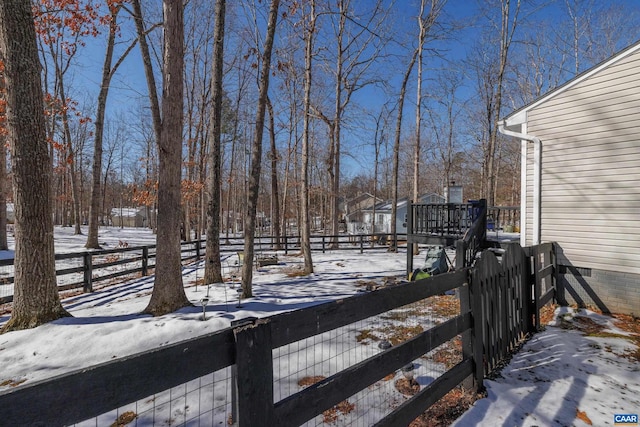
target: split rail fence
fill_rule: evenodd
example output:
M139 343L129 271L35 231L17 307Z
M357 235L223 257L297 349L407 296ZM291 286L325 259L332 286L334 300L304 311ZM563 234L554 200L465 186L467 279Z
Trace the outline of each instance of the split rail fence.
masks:
M449 391L472 378L476 389L482 389L484 375L498 368L499 363L530 333L538 328L541 307L553 300L556 292L554 244L546 244L524 249L513 243L499 259L491 252L485 250L475 266L413 282L383 288L351 297L260 319L245 319L224 330L31 384L27 383L9 391L0 392L0 420L7 425L68 425L76 423L92 425L110 424L129 414L138 425L170 424L178 425L294 426L332 421L331 414L354 415L366 407L371 411L345 424L388 426L407 425ZM399 393L360 405L357 394L383 392L385 379L406 367L424 364L424 355L461 336L466 337L459 362L436 375L421 376L419 391L411 397L404 397ZM410 323L409 315L432 310L430 300L450 291L457 291L463 308L443 322L433 322L430 327L386 348L363 344L362 340L381 319L401 318L403 324ZM300 390L298 378L307 376L305 367L319 363L328 367L306 387ZM351 350L342 348L347 340L365 351L365 357L352 359ZM392 402L392 407L374 410L381 402ZM316 347L328 343L335 346L328 351ZM359 323L372 318L379 319L368 324Z
M102 283L148 275L155 266L156 245L121 247L110 249L57 254L55 256L59 291L66 291L74 289L81 289L85 292L92 292L94 284ZM376 235L340 236L318 235L311 238L312 251L345 250L356 250L361 252L387 247L376 243ZM270 253L279 252L286 254L300 249L300 236L281 236L277 245L277 238L269 236L257 237L254 251L257 257L266 252ZM0 304L13 302L13 259L1 259L0 264ZM184 264L202 259L205 253L205 240L181 242L181 259ZM243 239L231 239L221 238L221 253L224 258L228 258L244 249Z

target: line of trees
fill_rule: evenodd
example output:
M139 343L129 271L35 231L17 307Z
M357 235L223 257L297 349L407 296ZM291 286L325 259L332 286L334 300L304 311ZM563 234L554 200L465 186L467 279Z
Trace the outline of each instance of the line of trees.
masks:
M99 248L98 227L110 223L113 207L141 207L166 250L164 268L147 312L160 315L186 304L175 253L178 239L209 236L206 279L221 280L217 237L244 232L247 261L243 277L244 297L250 296L253 233L264 230L277 236L294 231L301 234L306 273L314 270L307 239L312 228L338 235L341 202L365 191L385 200L443 190L452 181L463 185L466 198L486 198L491 205L519 203L519 145L498 135L496 121L508 111L528 102L637 39L637 11L620 4L587 0L478 0L463 12L455 2L424 0L407 4L384 0L365 2L351 0L191 1L166 0L10 0L2 25L7 38L0 52L0 143L13 147L9 79L11 36L7 26L25 4L31 4L31 15L15 25L32 24L42 94L41 101L49 183L48 200L53 224L72 226L77 234L87 231L87 248ZM18 230L18 160L12 154L0 160L0 249L6 249L6 202L13 202Z

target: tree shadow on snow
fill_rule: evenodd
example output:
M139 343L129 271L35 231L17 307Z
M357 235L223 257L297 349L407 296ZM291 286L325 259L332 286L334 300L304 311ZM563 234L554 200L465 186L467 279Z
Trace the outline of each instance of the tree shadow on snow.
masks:
M580 402L588 386L588 376L597 374L597 368L587 360L599 351L584 342L577 350L572 344L572 340L567 340L566 333L558 329L557 333L548 332L544 335L537 335L513 357L510 363L500 374L504 381L499 378L493 383L488 381L488 397L476 401L473 407L456 420L456 425L461 426L488 423L504 426L523 425L525 420L543 425L574 425ZM500 405L512 408L511 412L498 419L488 419L488 412L491 405L497 402L500 395ZM555 413L545 413L537 409L544 399L547 406L550 400L557 402L561 399L561 404ZM574 366L579 366L580 376L575 375Z

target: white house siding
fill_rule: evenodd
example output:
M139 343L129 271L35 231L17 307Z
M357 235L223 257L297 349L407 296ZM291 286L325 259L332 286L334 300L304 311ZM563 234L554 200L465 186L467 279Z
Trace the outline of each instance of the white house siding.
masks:
M520 197L526 197L526 212L521 214L521 221L525 221L524 233L525 231L525 245L529 246L533 244L533 232L534 228L533 223L533 209L534 203L533 199L534 173L534 155L532 143L527 143L527 150L526 181L526 188L529 190L520 193L524 195Z
M527 133L541 139L543 148L541 211L541 241L557 241L564 251L558 262L564 264L626 274L640 275L640 54L635 52L527 111ZM532 206L533 149L529 146L527 168L527 207ZM531 230L531 210L527 208L527 230ZM528 231L527 244L532 242Z

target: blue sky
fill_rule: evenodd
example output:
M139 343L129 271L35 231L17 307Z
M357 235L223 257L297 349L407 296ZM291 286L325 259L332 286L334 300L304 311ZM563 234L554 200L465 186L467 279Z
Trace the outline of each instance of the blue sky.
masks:
M397 100L397 89L406 66L407 57L411 49L409 45L417 32L416 16L418 12L418 0L398 0L394 2L396 26L400 30L393 36L405 38L404 46L396 44L391 48L391 53L396 54L398 59L384 65L388 81L395 89L391 90L390 97L383 94L379 86L366 88L357 94L354 100L363 108L375 114L379 111L380 105L390 99L392 106ZM486 21L476 21L475 25L472 18L478 13L478 2L473 0L450 0L445 7L445 14L465 24L462 29L456 32L456 36L440 42L438 47L444 59L429 57L425 58L425 89L437 70L444 68L448 60L462 60L478 37L480 30L479 24L486 25ZM137 47L124 62L112 82L108 103L108 117L114 117L117 112L124 113L134 125L139 120L137 116L140 109L148 106L146 84L139 52ZM73 73L73 95L82 105L85 100L93 103L97 95L103 59L106 35L102 35L95 39L88 39L86 47L80 50ZM357 132L351 132L346 128L345 147L355 154L357 158L345 157L343 174L352 175L361 171L369 171L373 156L370 141L373 133L372 124L364 124L361 118L353 127L362 126L369 129ZM565 1L555 1L528 20L558 21ZM415 97L414 76L412 78L405 103L405 136L413 126ZM473 96L472 88L473 82L468 81L460 90L460 98L465 99ZM636 10L640 9L638 0L618 0L614 3ZM133 32L128 17L123 16L120 21L127 21L122 30L124 37L128 39ZM121 40L120 51L129 43L129 39ZM523 20L523 28L527 23Z

